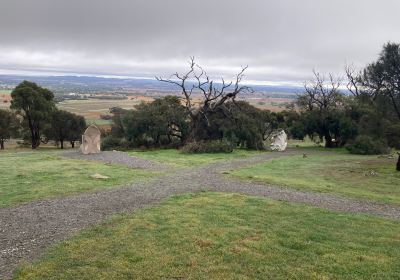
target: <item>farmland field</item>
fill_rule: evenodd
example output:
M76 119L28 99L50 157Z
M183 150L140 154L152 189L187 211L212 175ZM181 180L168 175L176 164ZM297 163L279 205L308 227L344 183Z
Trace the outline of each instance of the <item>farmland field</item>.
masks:
M10 95L12 91L13 90L6 90L0 89L0 95Z
M98 125L105 125L110 124L110 121L101 119L100 116L109 114L109 109L113 107L120 107L124 109L133 109L133 106L139 104L141 101L138 99L116 100L99 99L90 99L86 100L69 100L63 101L57 104L58 108L64 110L80 115L84 116L88 124L94 123Z
M11 99L11 90L0 90L0 109L5 109L9 108Z

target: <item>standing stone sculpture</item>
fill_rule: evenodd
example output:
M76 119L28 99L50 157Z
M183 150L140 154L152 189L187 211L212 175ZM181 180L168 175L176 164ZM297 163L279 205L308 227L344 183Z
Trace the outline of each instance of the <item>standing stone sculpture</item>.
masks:
M271 150L276 151L285 151L287 146L287 135L284 130L280 130L280 131L274 134L271 139L272 141L271 145L270 146Z
M101 133L99 129L96 125L90 125L85 131L83 135L82 136L82 143L80 147L81 152L86 155L91 154L100 153L100 141Z

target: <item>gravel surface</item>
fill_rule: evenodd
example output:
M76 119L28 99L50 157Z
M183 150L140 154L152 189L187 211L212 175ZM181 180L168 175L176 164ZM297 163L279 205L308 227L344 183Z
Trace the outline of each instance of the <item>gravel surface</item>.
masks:
M78 151L74 150L75 151L70 151L62 153L61 156L73 159L85 160L100 161L112 164L120 164L125 165L132 168L137 168L144 169L155 170L159 171L164 170L167 168L166 166L152 161L142 159L142 158L131 156L125 152L115 151L104 151L98 154L84 155Z
M97 224L113 214L128 212L155 204L161 200L175 194L203 191L234 192L251 195L270 197L274 199L306 204L333 210L355 213L362 213L400 220L400 208L379 203L349 199L328 194L300 191L293 189L236 180L223 175L223 171L244 167L270 159L291 155L303 156L300 152L292 150L282 153L264 153L254 156L197 167L173 170L167 175L150 181L144 184L134 184L121 188L75 195L62 198L55 198L38 201L14 207L0 209L0 279L8 279L18 264L24 261L31 261L40 256L48 246L69 237L81 229ZM133 167L149 168L166 167L140 159L137 164L132 162L132 157L120 152L105 152L99 155L89 156L65 155L74 158L79 158L124 164Z

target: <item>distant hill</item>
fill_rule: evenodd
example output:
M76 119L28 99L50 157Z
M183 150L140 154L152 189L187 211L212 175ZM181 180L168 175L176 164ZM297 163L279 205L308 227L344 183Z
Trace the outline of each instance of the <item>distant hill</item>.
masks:
M77 93L83 93L102 92L149 93L154 94L158 92L162 94L178 92L180 90L176 86L169 84L160 82L154 79L132 78L109 78L85 76L29 76L7 75L0 75L0 88L10 88L15 86L23 80L27 80L35 82L44 87L46 87L52 90L57 94L62 94L74 92ZM289 97L301 91L302 87L288 86L277 86L255 85L250 85L257 93L275 95L282 94Z

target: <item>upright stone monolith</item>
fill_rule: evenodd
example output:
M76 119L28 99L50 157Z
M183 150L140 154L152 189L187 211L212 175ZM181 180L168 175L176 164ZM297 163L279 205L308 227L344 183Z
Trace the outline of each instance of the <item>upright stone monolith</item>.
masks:
M82 136L82 143L80 147L81 152L86 155L91 154L100 153L100 147L101 133L99 129L96 125L90 125L85 131L83 135Z
M270 146L271 150L276 151L285 151L287 146L287 135L284 130L281 130L276 133L276 134L272 136L272 142Z

